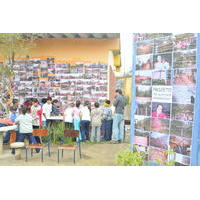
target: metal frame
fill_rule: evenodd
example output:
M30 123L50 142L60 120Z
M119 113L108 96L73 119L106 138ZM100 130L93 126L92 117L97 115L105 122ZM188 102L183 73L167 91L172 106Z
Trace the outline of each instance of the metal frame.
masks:
M197 48L196 57L196 64L197 68L196 81L197 79L196 86L196 95L194 109L195 112L194 119L193 129L192 140L191 160L190 165L192 166L196 166L200 165L200 124L199 126L200 120L200 91L199 93L200 89L200 33L197 34L197 39L196 50ZM130 143L130 149L133 150L133 143L135 131L135 117L136 99L136 89L135 80L136 60L136 51L137 45L135 41L133 44L133 57L132 76L132 92L131 117L131 124Z
M196 94L194 110L195 112L194 120L194 124L192 138L192 152L190 165L193 166L195 166L200 165L200 150L199 146L200 142L199 138L200 134L200 127L199 123L200 121L200 115L199 110L200 112L200 92L199 94L200 88L200 70L199 72L200 66L200 35L198 32L197 37L197 41L196 45L197 49L196 56L196 62L197 70L196 81L197 79L196 86Z
M136 63L136 53L137 47L136 42L134 42L133 47L133 57L132 74L132 95L131 112L131 124L130 141L130 148L132 152L133 150L133 146L135 130L135 118L134 114L135 116L136 100L135 102L136 96L136 90L135 79Z

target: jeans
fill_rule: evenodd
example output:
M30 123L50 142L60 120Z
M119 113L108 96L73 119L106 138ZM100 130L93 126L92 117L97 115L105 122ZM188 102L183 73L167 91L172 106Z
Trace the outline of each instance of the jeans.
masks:
M42 141L41 143L41 138L38 136L34 136L36 141L36 143L40 143L41 145ZM39 129L39 126L37 126L33 125L33 129Z
M95 137L96 137L96 141L99 142L100 142L100 126L92 126L91 138L91 142L94 142L95 141Z
M74 119L74 130L79 130L80 132L80 119ZM81 135L80 133L79 138L81 140L82 140Z
M29 139L29 144L36 144L36 141L32 133L19 133L18 142L24 142L24 139L27 138ZM37 148L36 151L38 154L40 151L40 149Z
M81 129L81 135L82 141L87 140L89 140L89 127L90 121L86 120L82 120L80 123Z
M102 123L102 130L104 137L104 138L106 141L110 141L112 136L112 128L113 120L104 120Z
M115 141L123 141L124 139L124 118L123 114L115 114L113 118L113 129L112 140Z

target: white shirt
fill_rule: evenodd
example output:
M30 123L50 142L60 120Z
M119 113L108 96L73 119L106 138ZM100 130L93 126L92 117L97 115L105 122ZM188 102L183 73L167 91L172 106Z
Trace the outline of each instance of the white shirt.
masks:
M45 103L42 108L42 121L46 121L46 119L47 118L49 118L52 111L52 104ZM44 116L43 114L47 115L46 116L46 118Z
M65 122L73 123L73 116L72 115L73 109L74 108L70 107L66 109L65 108L64 114Z
M27 113L24 115L22 114L17 117L15 121L16 122L14 123L19 122L19 132L23 134L24 133L32 133L33 131L33 126L32 128L33 124L32 123L33 119L31 115Z
M87 106L85 106L81 108L82 119L81 120L91 121L91 118L90 111Z

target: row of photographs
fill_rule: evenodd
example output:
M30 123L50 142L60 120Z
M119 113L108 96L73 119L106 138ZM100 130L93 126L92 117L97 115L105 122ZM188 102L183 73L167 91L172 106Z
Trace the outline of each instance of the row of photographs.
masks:
M64 72L65 68L69 68L69 65L61 63L55 64L54 62L50 63L46 61L36 60L31 64L29 63L28 65L22 62L15 65L14 67L15 77L13 87L14 95L19 98L30 98L34 97L40 99L50 96L64 102L73 102L77 100L88 100L91 102L95 102L99 100L105 100L107 96L107 66L104 64L77 64L76 67L80 72L84 68L87 70L83 71L87 74L79 73L67 73L63 74L59 73L55 74L55 76L50 76L44 79L44 73L48 74L45 68L57 69L54 72ZM96 75L100 76L99 79L94 79L95 74ZM39 70L36 68L40 68Z
M157 160L161 160L163 164L164 163L168 160L170 159L174 160L178 163L185 165L189 165L190 158L191 154L191 147L192 143L191 142L191 138L181 137L180 136L163 134L155 132L146 132L139 130L135 130L134 143L136 145L138 145L142 147L148 148L149 152L149 160L153 161ZM174 156L173 158L169 158L168 151L168 149L172 149L175 154L176 155L170 155L170 156Z
M144 41L142 41L142 37L140 37L140 41L136 41L137 43L137 55L150 54L167 53L165 52L180 51L185 50L196 49L196 36L193 34L188 34L172 35L173 34L165 36L163 34L161 37L157 36L157 38L154 34L153 38L155 39L148 38L144 38L143 37Z
M135 131L134 144L140 145L146 147L148 146L155 147L167 150L170 148L173 149L174 152L185 155L190 156L191 151L191 147L192 143L191 142L191 138L176 136L177 135L172 135L164 134L156 132L146 132L139 130L136 129Z
M177 69L175 70L158 70L136 71L135 74L135 79L136 85L160 85L179 85L195 86L196 84L196 76L197 70L195 69Z
M136 70L153 70L151 69L158 70L168 70L174 68L196 68L196 50L186 50L184 51L171 53L157 54L152 54L140 55L136 56Z
M172 120L164 118L152 117L140 115L135 115L135 128L140 130L147 131L152 131L160 133L175 135L177 136L190 138L192 137L193 123L192 121L182 121L174 119Z
M149 116L166 119L169 119L183 121L191 121L191 123L194 119L194 105L192 104L181 104L171 103L173 104L168 103L154 102L136 101L136 109L135 113L136 115Z
M196 94L195 90L195 86L174 86L172 89L172 102L176 104L194 104L195 100L195 96ZM136 101L139 102L145 101L147 102L151 102L152 100L152 88L156 87L146 86L136 86ZM167 86L162 86L165 87Z

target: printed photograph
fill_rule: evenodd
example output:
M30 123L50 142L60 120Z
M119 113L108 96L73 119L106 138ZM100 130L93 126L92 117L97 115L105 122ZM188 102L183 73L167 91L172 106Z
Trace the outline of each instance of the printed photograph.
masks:
M182 104L194 104L195 100L195 87L191 86L174 86L173 89L173 94L172 99L173 103Z
M171 105L170 103L166 103L152 102L152 117L157 118L162 118L169 119L170 117L170 109Z
M155 45L154 52L155 54L162 53L167 53L172 52L173 45L173 41L172 41L171 37L167 37L163 38L155 39Z
M146 116L135 115L135 128L138 129L146 131L150 131L150 118Z
M190 156L186 156L181 154L176 153L175 159L176 161L177 162L186 166L189 166L190 164Z
M195 86L196 84L196 69L177 69L175 70L174 79L174 85L182 85Z
M138 42L144 40L151 40L157 38L170 36L173 34L171 33L135 33L134 36L134 41Z
M176 136L170 136L170 140L169 145L170 143L170 148L173 149L174 152L185 155L190 156L191 148L191 138L188 138Z
M180 35L175 35L174 38L174 50L176 51L183 50L196 49L196 36L195 38L194 34L178 34Z
M150 54L146 55L136 56L136 70L149 70L153 69L153 55Z
M152 85L171 85L171 70L155 70L153 71L152 72Z
M150 54L154 53L153 52L154 42L152 39L152 41L148 41L140 42L137 44L137 55Z
M168 149L169 141L169 135L165 134L163 134L155 132L151 132L150 135L150 146L155 147L161 148L162 149L166 149L166 150Z
M138 115L151 116L151 102L141 101L136 101L136 110L135 114Z
M168 158L167 152L166 150L154 147L150 147L149 150L149 160L155 162L159 162L165 164L167 162L167 158Z
M138 100L151 101L152 97L152 90L151 86L136 86L136 100Z
M183 51L175 52L174 55L174 68L196 68L196 50L185 50L187 51Z
M169 130L170 122L168 119L160 118L151 118L151 131L162 133L169 134Z
M152 71L150 70L139 70L135 72L135 79L136 85L151 85L151 81Z
M172 53L167 53L165 54L158 54L153 56L153 66L154 70L167 70L171 69L172 63Z
M173 102L172 107L172 116L171 118L175 120L186 121L193 121L194 119L194 105L190 104L174 104Z
M172 120L171 122L170 133L171 135L183 137L192 138L192 133L193 123L188 121L184 121Z

